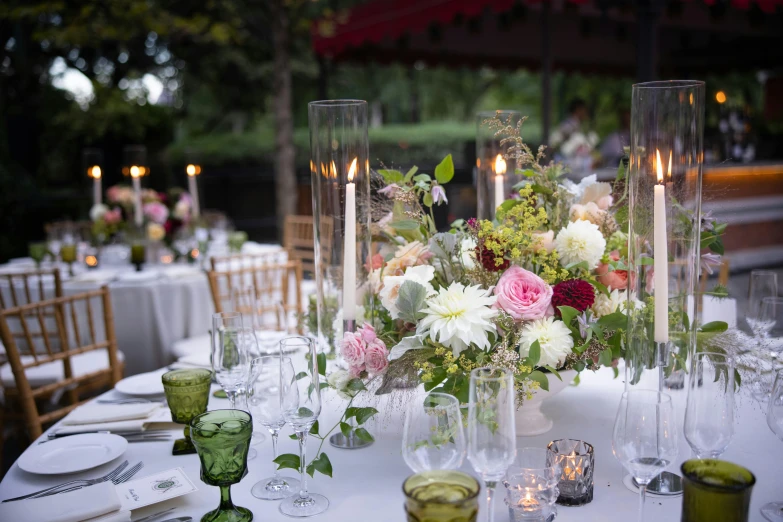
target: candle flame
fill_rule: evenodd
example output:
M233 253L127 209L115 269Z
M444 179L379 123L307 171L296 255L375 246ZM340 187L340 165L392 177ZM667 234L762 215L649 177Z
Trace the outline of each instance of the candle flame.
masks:
M655 160L657 175L657 179L658 183L663 183L664 177L662 167L662 163L659 150L657 148L656 150L656 162Z
M85 262L87 266L92 267L96 267L98 264L98 260L96 256L92 255L89 255L85 257Z
M95 179L100 179L102 174L101 169L99 166L96 165L90 168L90 176L94 178Z
M337 175L336 165L335 164L333 160L332 159L330 166L330 173L329 177L333 179L336 179Z
M669 178L671 178L672 172L672 151L670 151L669 163L668 164L668 169L667 173Z
M192 164L188 164L186 167L186 171L187 175L192 177L196 175L200 172L200 168L197 166Z
M502 175L506 173L507 167L506 162L503 158L501 154L498 154L495 160L494 167L495 173L498 175Z
M352 182L356 174L357 170L357 164L358 158L355 157L350 166L349 169L348 173L347 178L349 182Z
M139 167L134 165L130 167L130 175L135 178L139 177L141 175L141 171Z

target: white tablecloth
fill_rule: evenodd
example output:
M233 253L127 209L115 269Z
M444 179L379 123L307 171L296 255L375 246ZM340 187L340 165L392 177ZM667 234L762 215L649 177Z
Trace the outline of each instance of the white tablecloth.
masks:
M112 280L87 280L82 278L92 279L89 272L77 274L73 281L67 279L67 269L60 269L64 277L63 291L66 296L99 288L103 284L108 283L111 294L118 348L125 354L125 376L153 370L166 365L175 359L170 350L176 341L190 337L206 334L209 329L214 308L206 275L198 267L182 265L168 265L146 266L140 274L153 276L143 280L130 280L137 275L132 266L119 267L105 267L97 274L116 275ZM35 268L19 263L0 266L0 270L19 270ZM45 293L47 298L54 297L53 280L45 280ZM0 292L8 292L7 284Z
M518 447L532 446L543 447L554 438L579 438L594 444L596 456L594 501L583 507L559 507L558 522L613 522L637 520L638 496L630 492L622 483L624 472L611 450L612 427L623 386L622 379L613 380L610 370L602 370L595 374L584 372L580 386L571 387L545 402L543 410L555 420L554 428L548 434L517 439ZM312 520L341 522L352 521L397 522L404 520L402 482L410 473L401 456L402 405L405 395L397 395L392 409L379 404L381 415L368 427L377 440L371 447L358 450L341 450L324 446L333 465L334 479L318 474L308 481L310 490L326 495L331 504L328 511ZM780 470L783 463L783 441L778 440L766 425L764 415L758 405L743 395L739 399L735 423L736 435L723 458L747 466L758 478L751 498L750 521L763 522L758 508L768 501L783 500ZM181 465L199 487L200 492L134 513L134 518L174 506L178 507L167 516L191 516L196 520L219 504L219 489L199 482L199 463L196 455L174 457L170 455L171 442L130 444L123 458L133 463L142 459L146 475ZM254 499L249 492L253 483L272 474L271 443L268 438L266 442L256 446L259 456L249 462L249 474L231 489L235 504L251 509L259 522L291 520L278 512L278 502ZM17 496L64 481L65 477L41 477L25 473L14 464L0 485L0 499ZM651 521L674 522L680 519L681 497L665 498L649 496L646 507L646 519ZM325 399L320 425L322 432L335 421L338 409L345 403L329 394ZM298 451L296 442L288 438L289 431L287 427L280 437L280 453L294 453ZM502 501L502 488L496 500L496 521L508 521L508 513ZM671 469L676 471L683 460L691 456L686 440L681 436L679 460ZM682 420L686 391L672 391ZM116 462L76 476L90 477L97 476L111 469ZM311 437L308 444L308 455L312 458L319 442ZM225 407L227 401L211 398L209 409ZM486 520L483 505L478 520ZM467 461L462 470L473 473ZM286 474L295 474L294 470L286 470Z

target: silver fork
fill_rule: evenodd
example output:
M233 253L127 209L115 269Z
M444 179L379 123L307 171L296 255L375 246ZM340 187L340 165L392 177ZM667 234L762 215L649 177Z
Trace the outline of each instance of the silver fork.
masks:
M112 479L112 483L116 485L126 482L132 478L139 470L143 468L143 462L140 462L125 471L120 475ZM44 493L31 498L41 498L78 490L87 486L79 484L80 485L74 485L68 488L56 491Z
M152 404L154 403L159 404L163 402L159 400L155 401L141 398L127 398L125 399L100 399L96 400L96 403L101 404L120 404L118 405L127 404Z
M3 502L15 501L30 498L36 498L56 492L63 488L70 486L79 485L79 487L84 487L115 479L128 465L128 461L126 460L112 471L104 476L93 479L79 479L70 481L29 494L9 499L3 500Z

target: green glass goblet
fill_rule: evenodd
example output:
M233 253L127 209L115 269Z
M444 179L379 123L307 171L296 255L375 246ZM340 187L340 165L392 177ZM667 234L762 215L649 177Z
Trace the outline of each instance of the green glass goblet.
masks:
M40 269L42 263L48 253L48 247L47 243L43 242L34 242L29 244L29 254L36 264L36 268Z
M63 244L60 249L60 255L61 259L64 263L68 264L68 271L70 276L73 277L74 274L73 269L73 264L76 260L77 256L77 246L74 244Z
M231 409L229 410L214 410L200 415L191 420L191 437L200 459L201 465L200 477L203 482L220 488L220 504L217 509L207 513L201 518L201 522L249 522L254 519L251 510L233 505L230 493L230 486L239 482L247 473L247 459L249 444L253 429L252 417L246 411Z
M162 381L168 405L174 422L185 425L184 432L184 438L176 440L173 447L173 455L195 454L196 450L191 441L190 434L190 422L194 417L207 411L212 372L206 369L193 368L169 371L162 376Z
M135 265L137 271L141 271L146 259L146 248L144 242L140 242L131 244L131 264Z
M723 522L747 522L752 488L755 483L755 477L749 470L732 463L715 459L704 459L700 460L688 460L681 465L684 484L681 522L710 522L719 520Z
M406 497L405 508L408 522L476 522L478 512L478 495L481 487L476 479L462 472L450 470L434 470L418 473L409 477L403 484L403 491Z

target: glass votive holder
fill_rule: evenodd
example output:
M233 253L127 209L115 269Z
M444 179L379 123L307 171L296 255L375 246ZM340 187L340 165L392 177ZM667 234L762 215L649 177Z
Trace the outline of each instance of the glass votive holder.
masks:
M560 469L556 463L552 464L548 462L549 451L544 448L522 448L517 450L517 456L514 463L509 468L505 479L503 483L506 488L505 502L509 509L509 517L512 522L547 522L556 516L557 511L554 505L559 495L558 483L560 476Z
M407 478L403 484L403 491L406 497L405 508L408 522L450 522L454 521L467 522L476 522L478 512L478 497L480 486L477 480L471 476L458 471L448 470L433 470L415 474Z
M733 463L714 459L704 459L700 460L688 460L681 465L684 485L681 522L710 522L718 520L722 522L747 522L752 489L755 483L755 477L749 470Z
M185 425L183 439L175 440L172 452L173 455L180 455L197 453L190 438L190 421L197 416L207 411L212 375L210 370L199 368L193 368L169 371L161 376L167 402L171 412L173 422Z
M548 453L547 461L549 465L557 466L559 470L559 479L558 486L560 494L557 500L557 504L568 506L578 506L590 503L593 499L594 482L593 478L594 468L594 449L592 445L581 440L569 439L560 439L550 442L547 447Z

